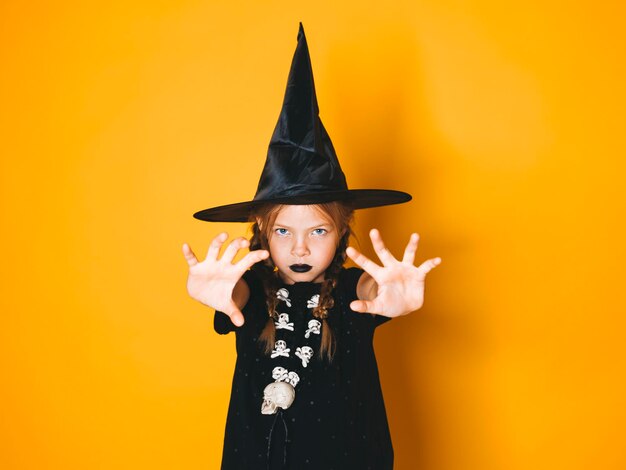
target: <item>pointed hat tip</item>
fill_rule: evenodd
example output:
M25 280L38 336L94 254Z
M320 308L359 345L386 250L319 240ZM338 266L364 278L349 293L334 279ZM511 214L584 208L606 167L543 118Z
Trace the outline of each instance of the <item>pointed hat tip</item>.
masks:
M300 41L301 37L304 37L304 31L303 27L302 22L299 22L299 30L298 32L297 41Z

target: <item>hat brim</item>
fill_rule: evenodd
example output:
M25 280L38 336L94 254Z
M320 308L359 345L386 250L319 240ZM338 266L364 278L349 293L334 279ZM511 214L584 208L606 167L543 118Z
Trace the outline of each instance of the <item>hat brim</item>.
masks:
M202 221L221 222L248 222L255 209L263 205L270 204L303 205L317 204L337 201L342 202L355 210L404 203L412 199L411 195L404 192L392 190L362 189L352 190L323 191L284 197L250 201L220 206L196 212L193 217Z

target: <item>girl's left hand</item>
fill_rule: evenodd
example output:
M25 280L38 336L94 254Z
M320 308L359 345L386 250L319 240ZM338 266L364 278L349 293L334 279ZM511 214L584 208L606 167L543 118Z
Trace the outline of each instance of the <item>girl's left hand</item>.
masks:
M390 317L394 317L407 314L422 307L424 300L424 285L426 276L430 271L441 263L441 258L437 257L428 260L416 267L414 263L419 237L417 233L412 233L401 261L397 260L384 245L381 235L377 229L371 229L370 236L374 249L383 265L380 266L352 247L347 248L346 253L354 262L364 270L366 274L361 277L357 291L360 300L353 301L350 305L351 309L358 312L366 312Z

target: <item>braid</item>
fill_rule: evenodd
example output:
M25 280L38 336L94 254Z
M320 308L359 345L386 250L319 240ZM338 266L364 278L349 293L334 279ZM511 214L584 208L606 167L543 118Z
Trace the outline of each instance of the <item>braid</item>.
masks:
M277 318L276 308L278 303L277 293L279 284L278 273L274 271L273 262L269 258L261 262L254 264L251 269L257 274L262 283L265 296L268 315L268 319L266 324L259 337L259 339L266 354L270 354L274 346L276 330L274 322ZM262 249L270 251L266 240L256 222L252 226L252 230L253 234L250 241L250 251Z
M322 284L320 294L320 299L318 305L313 312L313 316L322 321L322 334L320 352L320 357L325 357L330 362L334 356L336 345L334 335L328 323L327 319L330 311L333 307L335 302L332 294L336 286L340 271L346 259L346 250L351 232L352 231L348 228L340 240L334 258L325 273L325 278Z

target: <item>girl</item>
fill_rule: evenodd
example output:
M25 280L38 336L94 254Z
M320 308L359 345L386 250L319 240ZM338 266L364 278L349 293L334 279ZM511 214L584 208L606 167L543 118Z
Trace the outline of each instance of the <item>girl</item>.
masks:
M414 266L419 235L412 233L401 261L392 256L375 228L369 235L382 266L375 263L348 245L353 210L409 201L409 194L390 190L349 190L328 136L319 118L306 39L301 25L282 112L270 144L268 155L254 200L207 209L194 214L198 220L252 222L252 239L238 238L230 242L220 258L219 254L229 235L223 233L214 238L204 261L200 262L186 243L182 249L189 266L188 291L191 297L216 310L213 326L220 335L235 331L237 356L225 434L222 469L392 469L393 452L373 348L374 328L393 317L407 314L423 306L425 275L442 261L436 257ZM240 249L251 249L239 262L233 261ZM342 267L348 256L361 268Z

